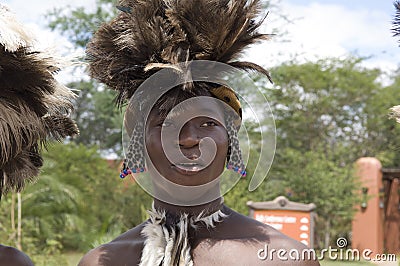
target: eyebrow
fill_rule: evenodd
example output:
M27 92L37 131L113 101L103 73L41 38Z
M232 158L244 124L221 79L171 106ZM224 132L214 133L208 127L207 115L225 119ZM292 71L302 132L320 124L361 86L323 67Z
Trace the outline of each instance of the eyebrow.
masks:
M211 115L217 113L215 112L220 110L211 109L206 107L207 108L202 108L196 111L197 114L193 117L207 117L214 118L210 116L207 115L209 114ZM183 113L184 112L189 110L182 109L180 110L175 109L174 112L169 111L163 118L164 120L167 116L168 117L171 119L175 118Z

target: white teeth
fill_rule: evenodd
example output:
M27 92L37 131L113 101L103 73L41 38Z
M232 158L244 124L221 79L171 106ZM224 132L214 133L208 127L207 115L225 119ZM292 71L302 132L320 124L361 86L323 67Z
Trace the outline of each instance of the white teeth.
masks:
M196 166L199 164L195 163L181 163L177 165L186 166Z

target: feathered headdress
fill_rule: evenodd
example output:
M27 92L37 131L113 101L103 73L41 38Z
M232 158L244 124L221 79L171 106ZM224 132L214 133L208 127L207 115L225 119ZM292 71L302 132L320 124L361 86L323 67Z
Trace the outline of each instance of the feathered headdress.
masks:
M395 37L399 36L400 34L400 1L395 1L394 4L395 10L396 8L396 13L395 15L392 23L394 27L392 29L393 32Z
M72 99L76 96L69 89L57 82L53 75L60 70L60 63L48 53L37 51L33 48L34 40L31 34L15 19L15 15L5 6L0 4L0 196L11 189L21 191L26 181L30 181L39 174L39 169L42 165L41 148L49 139L61 140L67 136L73 136L78 134L78 129L74 121L67 116L72 109Z
M90 75L118 92L117 102L120 106L130 100L140 85L157 71L167 68L172 69L177 75L177 79L185 83L174 88L179 93L172 95L164 94L167 100L176 101L180 94L193 93L207 92L216 98L224 100L240 115L240 105L233 104L236 96L231 89L214 83L191 81L193 60L205 60L223 63L239 69L255 70L269 77L269 72L254 63L237 61L240 54L248 45L263 39L267 39L269 35L257 33L262 20L255 22L260 10L260 0L120 0L119 8L122 12L112 21L101 26L87 46ZM193 265L188 242L188 215L181 219L183 226L177 226L171 237L169 229L160 223L154 224L152 220L142 232L147 236L140 265L147 265L154 261L158 265ZM140 122L134 125L130 131L130 142L126 153L127 157L121 177L134 173L145 172L143 126ZM240 151L236 129L231 119L226 118L229 141L227 167L244 176L245 170ZM159 200L179 205L183 203L168 196ZM132 101L133 105L140 105L147 100L139 98L140 103ZM148 90L161 90L159 86L149 86ZM159 234L146 235L146 231L152 233L159 232ZM129 111L130 105L127 110L130 119Z
M396 11L396 13L393 21L393 25L394 27L392 29L393 32L395 37L398 37L400 34L400 1L395 1L394 4ZM391 112L390 116L391 118L395 118L398 123L400 123L400 105L399 105L391 108Z
M249 45L261 40L268 39L271 35L258 33L258 29L265 17L256 21L261 9L261 0L120 0L118 9L122 11L114 20L101 26L87 46L86 52L88 56L90 75L118 92L116 102L120 106L128 101L143 82L159 70L167 68L173 70L176 76L180 88L188 93L195 94L201 91L207 91L213 96L227 103L241 116L240 104L235 94L231 89L212 82L191 81L192 74L197 70L191 68L193 61L203 60L222 63L238 69L249 70L254 70L265 75L270 79L269 72L260 66L251 62L237 61L242 51ZM127 162L130 169L141 172L145 169L143 160L132 159L145 157L136 153L134 140L141 139L136 137L131 139L128 149ZM244 167L239 150L231 148L229 153L227 166L239 173L245 175ZM176 102L180 94L166 97L163 101L170 103ZM235 128L229 134L231 143L237 143ZM235 162L229 162L229 158L241 158ZM121 177L129 173L125 167ZM240 125L240 119L236 119L235 126Z
M99 80L118 92L117 103L121 104L131 97L143 81L162 68L175 68L177 63L187 63L193 60L207 60L221 62L240 69L253 70L260 72L270 78L267 70L253 63L236 61L245 47L260 40L269 38L269 34L261 34L256 32L263 20L256 21L257 17L260 12L260 0L121 0L119 8L122 12L110 23L102 25L88 45L87 52L90 63L89 68L91 76ZM184 75L188 75L188 69L175 69ZM182 89L191 89L192 85L188 84Z

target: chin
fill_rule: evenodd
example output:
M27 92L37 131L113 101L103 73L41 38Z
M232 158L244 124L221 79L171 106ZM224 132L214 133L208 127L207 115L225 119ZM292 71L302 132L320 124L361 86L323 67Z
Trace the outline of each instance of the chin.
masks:
M219 172L212 171L212 164L206 168L199 170L186 169L171 165L170 171L162 175L166 177L165 178L171 182L181 186L199 186L206 185L211 182L212 182L220 177L223 171L223 167Z
M189 186L185 186L177 184L166 179L162 177L157 177L159 178L153 179L154 197L160 200L174 205L185 206L192 206L205 204L210 202L220 197L221 197L220 188L219 184L220 180L218 178L211 181L205 184Z

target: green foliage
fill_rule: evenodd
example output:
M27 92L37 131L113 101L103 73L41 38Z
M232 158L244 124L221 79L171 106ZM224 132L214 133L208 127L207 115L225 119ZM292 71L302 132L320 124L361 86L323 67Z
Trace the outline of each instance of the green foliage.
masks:
M10 193L6 196L3 196L0 203L0 234L1 244L12 246L16 246L16 231L11 224L11 213L12 199Z
M44 154L44 165L38 182L28 187L22 194L23 226L23 246L31 254L59 254L60 250L89 250L95 241L110 240L125 231L142 222L143 210L150 207L151 198L137 185L131 179L119 180L119 162L108 162L101 157L97 149L75 144L52 144ZM10 208L8 204L10 200L6 198L1 210L0 224L5 224L4 228L0 233L3 239L11 238L13 232L10 228L9 217Z
M34 255L30 256L32 260L36 266L51 266L68 265L68 263L67 259L64 255L58 254L52 254L50 257L49 255L37 254L38 255Z
M79 92L79 96L75 102L75 110L72 115L74 119L77 123L80 129L80 135L73 139L74 142L83 144L88 146L95 145L103 152L108 153L114 153L120 156L122 155L122 148L121 144L123 113L112 104L114 100L115 94L113 91L103 89L96 83L92 81L83 81L70 83L68 87L75 89Z
M69 6L55 9L47 14L47 18L49 21L49 27L53 30L57 30L69 39L76 47L85 48L93 33L103 22L108 21L113 17L114 17L117 11L115 7L115 1L109 0L97 0L93 11L89 12L82 7L80 7L73 9Z
M279 142L294 148L309 150L322 143L327 146L336 146L336 143L346 142L361 143L365 138L366 129L363 127L366 120L367 103L372 94L380 87L376 81L381 71L362 68L360 64L363 59L355 58L347 58L345 59L326 59L313 63L298 64L294 63L284 64L273 70L273 78L276 84L276 89L266 91L267 95L272 102L277 125ZM366 154L358 154L359 157Z
M317 207L315 212L318 214L317 221L317 233L316 238L318 247L324 247L331 243L325 243L329 239L346 234L351 231L351 221L355 212L355 205L361 202L357 192L359 185L353 171L352 166L340 166L336 162L325 157L325 151L312 150L304 152L288 148L285 152L284 164L291 166L281 170L281 177L290 200L307 203L315 203Z
M291 200L308 203L313 201L317 206L317 245L321 247L329 245L334 236L349 234L351 222L354 212L354 206L360 201L357 191L360 187L353 171L354 163L359 157L372 156L384 158L384 163L389 166L395 165L394 147L399 143L399 127L387 119L388 110L392 102L400 102L399 94L395 93L393 86L385 87L377 81L382 72L377 69L368 69L362 66L363 59L350 57L344 59L330 58L302 64L291 62L282 65L272 70L275 87L271 89L265 89L265 93L271 104L277 125L277 143L276 157L271 172L278 176Z
M399 160L400 126L388 118L388 109L400 102L400 96L397 92L400 80L398 73L394 73L392 85L384 86L378 81L383 73L378 69L370 69L363 67L363 58L348 57L343 59L329 58L307 63L288 62L271 70L275 86L265 85L265 80L255 76L254 82L259 84L270 104L275 118L277 133L277 147L274 162L267 179L253 194L247 191L248 180L242 180L225 197L226 203L244 214L248 213L246 201L269 201L280 195L286 195L290 200L306 203L315 203L317 207L316 240L317 248L333 244L335 237L348 235L351 230L351 221L354 214L354 206L360 203L359 191L361 186L354 174L354 163L359 157L372 156L380 159L384 167L394 167ZM253 150L247 168L250 177L256 165L258 150ZM256 136L257 127L245 125L251 135ZM239 89L248 87L240 76L237 82ZM253 95L247 95L245 90L240 90L240 94L248 99ZM258 138L252 138L255 144Z
M122 154L121 140L122 118L122 113L112 105L115 95L111 90L104 90L104 87L91 80L87 81L82 79L82 80L68 84L69 87L79 92L79 96L76 100L75 105L75 110L73 117L81 130L81 134L73 140L77 143L81 143L87 145L97 145L101 152L107 154L114 153L118 155ZM116 15L117 11L115 7L117 1L107 0L97 0L93 9L89 10L82 7L72 8L69 6L55 9L46 15L49 28L59 32L66 37L75 46L74 49L80 49L85 48L92 35L103 22L111 20Z
M381 160L384 167L395 167L400 159L400 126L387 118L389 108L400 103L400 73L393 73L393 84L385 86L378 82L381 73L380 69L368 69L362 66L363 58L348 57L344 59L332 58L300 64L296 62L285 63L271 70L274 82L274 87L265 84L265 80L257 77L256 81L269 101L276 121L277 131L277 147L275 160L267 180L253 193L247 191L249 179L242 179L225 197L226 204L239 212L247 214L246 201L265 201L274 199L277 195L286 195L292 200L306 203L313 202L317 205L317 246L324 247L335 236L348 234L354 206L358 201L356 193L359 186L353 174L353 164L359 157L374 156ZM150 204L150 197L130 179L119 181L117 167L110 167L99 154L106 151L121 154L120 140L122 124L122 113L112 107L113 93L92 81L83 81L71 83L69 87L80 90L80 96L76 102L75 118L81 130L81 135L68 145L51 146L45 156L45 165L39 182L23 193L24 246L35 255L45 249L46 254L56 254L62 249L77 249L84 250L105 242L142 221ZM117 12L113 0L97 0L93 10L62 8L48 14L49 27L65 36L79 49L84 48L95 30L102 22L110 20ZM15 234L9 218L11 199L7 196L0 207L0 239L7 239L5 243L14 244ZM254 146L247 169L250 177L256 166L259 140L256 126L247 123ZM240 93L246 96L246 82L239 77L235 81ZM265 4L271 10L280 7L266 0Z

